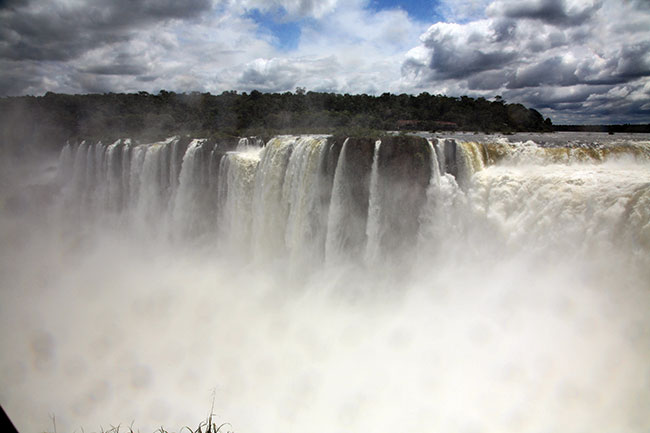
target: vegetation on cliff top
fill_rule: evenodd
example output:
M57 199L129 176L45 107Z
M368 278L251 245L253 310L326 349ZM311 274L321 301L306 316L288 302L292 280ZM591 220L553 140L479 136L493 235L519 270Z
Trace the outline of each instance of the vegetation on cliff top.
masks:
M361 132L365 130L463 130L493 132L536 131L549 131L553 129L550 119L544 119L541 114L520 104L508 104L499 97L492 101L481 98L476 99L465 96L459 98L425 93L416 96L404 94L398 95L386 93L379 96L307 92L300 88L294 93L262 93L255 90L249 93L225 92L219 95L204 93L179 94L162 90L158 93L69 95L49 93L41 97L25 96L0 99L0 119L3 141L16 140L56 145L68 139L129 136L145 139L156 139L174 134L187 134L204 137L254 135L271 135L279 133L339 133L343 131Z

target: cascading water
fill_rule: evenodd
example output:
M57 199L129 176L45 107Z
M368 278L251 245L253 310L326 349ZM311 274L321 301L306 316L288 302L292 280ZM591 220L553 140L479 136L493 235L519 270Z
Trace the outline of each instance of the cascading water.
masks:
M320 202L320 185L319 181L327 143L327 137L302 137L296 143L288 164L284 178L282 193L282 203L288 210L285 238L285 244L289 252L289 259L291 263L298 267L315 265L316 261L322 259L321 251L324 247L325 232L322 223L324 210Z
M284 136L273 138L262 151L259 167L255 175L255 183L252 207L253 211L252 218L253 254L260 259L268 258L278 254L284 254L285 250L284 239L288 210L283 201L282 194L286 169L293 151L297 137Z
M328 214L326 244L325 256L327 261L331 262L335 261L343 249L346 241L346 223L345 219L346 201L350 200L347 183L344 176L347 168L346 163L346 149L349 139L346 139L341 149L336 168L333 183L330 206Z
M174 225L180 229L185 233L196 233L207 229L202 223L205 212L204 207L206 203L205 192L205 188L207 179L205 150L206 140L196 139L190 143L184 156L182 166L179 177L178 189L174 198L173 207L173 215Z
M380 197L381 191L379 181L379 153L381 142L379 139L375 144L371 173L368 219L366 231L367 239L365 254L365 261L371 263L376 261L380 255L381 239L380 241L381 231L381 201Z
M251 235L253 216L253 199L255 183L255 173L260 161L258 153L229 153L222 158L219 173L218 203L220 215L217 221L219 225L221 238L229 250L234 251L237 256L245 257L250 253L249 248L251 240Z
M413 432L430 431L569 432L592 431L646 432L650 427L649 329L650 235L650 140L615 141L606 136L572 143L563 136L535 137L515 142L505 138L385 136L379 140L312 135L272 137L265 145L257 138L213 140L176 137L149 145L125 139L109 143L67 144L60 153L53 206L0 215L0 236L7 252L0 257L1 389L0 401L23 431L46 430L52 412L60 429L70 431L133 421L142 432L200 422L214 391L215 415L238 431L366 431L392 429Z

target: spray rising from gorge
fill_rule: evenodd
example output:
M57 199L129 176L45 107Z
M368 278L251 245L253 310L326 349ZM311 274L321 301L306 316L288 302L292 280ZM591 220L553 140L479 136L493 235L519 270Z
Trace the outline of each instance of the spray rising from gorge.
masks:
M601 429L641 432L650 426L645 408L650 402L648 370L650 321L645 310L650 300L650 149L648 141L600 139L591 143L566 135L549 142L484 137L386 136L379 139L304 135L275 137L265 143L258 139L212 140L176 137L144 145L125 138L112 143L86 142L65 145L58 160L54 198L35 224L17 217L3 222L3 233L22 233L13 256L3 255L7 291L3 295L3 367L12 374L2 375L3 404L9 413L32 414L18 419L18 428L43 429L49 412L69 430L135 421L141 429L180 426L204 414L214 388L216 413L239 431L366 431L389 428L410 431L579 431Z

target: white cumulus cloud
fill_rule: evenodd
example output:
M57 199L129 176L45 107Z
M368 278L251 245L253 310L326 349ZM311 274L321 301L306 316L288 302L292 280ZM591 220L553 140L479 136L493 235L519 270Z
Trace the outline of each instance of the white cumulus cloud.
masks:
M459 23L435 23L421 36L419 45L409 51L403 66L404 79L411 87L436 92L452 89L462 94L489 96L501 94L508 100L534 106L559 121L614 121L628 119L646 122L650 115L645 107L650 96L637 89L624 96L610 91L623 88L643 89L650 79L650 9L639 2L620 2L616 0L536 0L528 2L509 0L496 0L486 8L486 18Z

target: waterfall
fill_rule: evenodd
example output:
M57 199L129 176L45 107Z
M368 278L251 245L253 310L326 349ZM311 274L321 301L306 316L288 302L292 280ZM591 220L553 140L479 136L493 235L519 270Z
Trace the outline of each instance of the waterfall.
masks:
M418 234L418 240L421 244L428 237L427 230L437 223L435 212L437 208L437 202L441 187L441 174L442 168L439 162L437 148L438 140L427 140L430 147L431 155L431 175L427 187L425 204L419 217L420 226Z
M169 172L170 183L172 191L172 202L173 200L173 196L178 186L182 161L186 148L181 141L180 137L171 137L170 140L171 151L170 160L170 168Z
M419 250L442 249L474 239L478 243L486 230L493 234L492 244L512 245L577 242L609 236L608 226L617 226L626 234L631 226L642 240L646 238L647 224L643 208L646 180L628 180L629 186L618 186L600 198L583 180L574 184L569 173L580 173L612 183L615 176L607 177L605 164L646 164L650 159L648 147L638 143L614 142L597 145L541 146L531 141L511 142L504 139L482 142L430 138L421 145L413 139L389 138L371 143L345 138L337 154L332 137L311 135L307 136L275 136L263 147L257 138L243 138L238 141L213 142L205 139L186 140L176 136L156 143L138 144L129 139L119 139L106 146L101 142L64 145L60 155L57 178L62 187L62 211L87 223L101 219L104 224L114 221L165 236L175 232L177 239L207 237L238 251L240 256L262 261L287 259L296 269L325 260L329 264L359 256L368 264L374 263L387 252L409 249L411 232ZM416 166L426 159L428 178L426 183L416 179ZM595 171L577 170L575 165L583 163L593 160ZM531 206L533 201L555 203L538 209ZM417 188L423 188L421 207L419 203ZM590 220L601 221L595 227L588 226ZM445 247L438 243L443 239L450 244ZM554 168L557 163L571 169ZM568 197L581 197L577 202Z
M132 148L131 157L131 162L129 165L129 184L128 188L129 192L129 207L128 209L130 213L135 214L138 204L140 193L141 175L147 149L147 145L138 145Z
M292 136L280 136L270 140L262 151L258 168L255 174L255 182L252 209L253 213L252 219L253 253L257 259L262 259L286 254L285 235L288 211L283 195L284 180L289 159L294 149L294 145L299 138Z
M62 147L56 176L51 161L34 161L0 197L0 310L0 381L5 407L14 410L28 430L43 430L55 410L59 430L99 430L102 423L135 421L139 430L170 429L202 419L209 392L199 389L216 387L214 422L230 422L237 431L353 431L396 430L414 432L479 431L648 432L650 391L647 381L650 352L650 140L589 135L577 143L561 134L499 137L492 135L425 135L385 134L381 138L310 135L277 135L262 146L256 139L175 137L155 142L128 140L71 142Z
M79 214L85 213L87 209L86 191L90 188L89 182L87 180L87 169L86 171L87 155L90 149L90 148L84 140L78 146L75 154L70 188L68 188L65 195L66 201L65 208L73 208Z
M264 142L258 137L244 137L239 139L237 145L235 149L237 152L241 152L254 151L264 146Z
M73 175L74 161L74 155L71 144L68 141L63 148L59 157L58 165L57 170L57 183L63 186L67 185L70 181L71 176Z
M418 242L419 250L433 250L437 253L443 250L448 246L442 244L443 240L454 242L459 241L462 229L462 222L466 208L465 197L454 176L444 171L446 165L438 160L439 155L444 160L446 140L428 140L431 151L431 174L426 193L426 201L419 218Z
M250 257L251 234L253 219L253 201L257 167L260 163L260 154L255 152L229 152L222 158L219 170L218 204L220 215L217 221L220 228L219 233L224 245L237 257Z
M367 244L365 252L365 259L367 263L373 263L379 258L381 245L381 189L379 183L379 153L381 140L376 140L371 171L370 190L368 217L366 232L367 238Z
M446 173L447 171L445 157L446 140L432 139L427 141L429 141L433 147L436 154L436 158L438 162L439 173Z
M495 245L502 242L501 247L519 251L529 251L542 254L559 249L568 257L585 254L592 250L602 250L617 243L618 234L612 229L623 223L627 209L637 193L648 189L648 181L638 167L599 166L575 164L575 165L520 166L512 165L493 166L477 174L468 196L468 202L471 207L470 213L481 218L494 236L489 241ZM642 218L647 220L649 212L645 210ZM642 237L643 229L638 234Z
M122 175L122 140L117 140L106 149L107 159L106 194L106 207L116 212L122 209L122 193L123 183L121 173Z
M85 181L85 202L84 209L89 215L93 215L93 211L95 211L95 198L98 194L99 190L97 187L97 178L100 177L99 170L101 166L96 170L98 150L104 146L101 142L97 142L88 146L84 168L85 168L84 183Z
M431 160L431 176L428 185L428 189L434 187L440 183L441 173L445 173L444 160L441 164L440 160L440 156L444 154L444 150L439 151L436 145L440 142L437 140L428 139L427 141L430 148Z
M141 170L139 174L140 180L138 187L138 199L137 206L135 210L139 224L143 227L154 227L160 223L166 223L162 217L165 206L164 196L165 186L161 181L163 168L162 157L164 153L164 144L158 143L144 147Z
M107 179L107 173L106 169L107 165L106 158L106 151L107 147L100 141L94 145L92 155L89 154L90 158L90 163L87 167L88 173L88 177L93 179L91 183L92 187L91 198L92 203L91 207L94 215L100 215L105 208Z
M320 169L326 147L327 137L307 136L300 138L296 141L288 163L282 191L282 200L284 205L288 210L285 238L285 244L288 250L290 258L290 263L295 264L299 262L304 265L313 263L320 257L320 253L324 246L320 243L324 237L320 232L324 229L321 225L322 218L321 214L319 187Z
M189 145L182 161L178 184L178 188L174 196L173 209L173 226L185 235L193 235L200 234L201 230L205 228L205 224L203 211L205 202L204 190L205 180L205 173L204 148L207 144L205 139L195 139Z
M458 183L465 191L470 187L472 176L477 172L483 169L485 165L484 160L485 156L482 145L480 143L472 142L458 142L454 141L453 147L455 148L455 159L454 164L456 171L454 175Z
M121 176L122 206L123 211L127 209L129 205L131 192L130 187L131 177L130 179L131 169L131 163L133 143L131 139L123 139L121 162L122 164L120 172Z
M327 224L327 230L325 256L326 262L332 263L338 260L345 247L346 241L345 221L346 213L346 207L350 194L345 176L346 166L346 151L349 137L343 144L336 167L333 184L331 200Z

